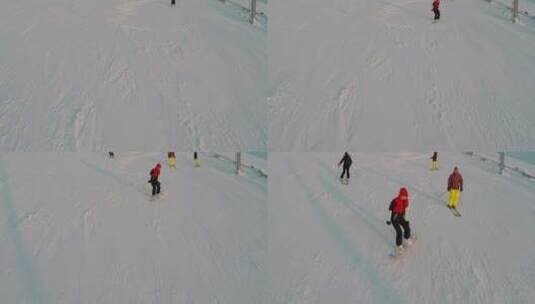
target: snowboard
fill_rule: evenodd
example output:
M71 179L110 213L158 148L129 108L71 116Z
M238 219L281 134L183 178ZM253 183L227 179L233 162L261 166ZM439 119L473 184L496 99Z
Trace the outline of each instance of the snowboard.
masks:
M389 255L391 258L396 259L401 257L405 255L409 249L409 248L413 246L417 239L418 238L414 235L407 240L404 239L403 248L404 249L400 250L396 247L393 252Z
M461 215L457 209L455 208L451 208L453 207L448 206L448 210L449 208L453 215L454 215L458 217L461 217Z
M341 184L346 185L348 185L349 180L347 179L340 179Z
M160 194L156 194L154 197L151 193L150 196L149 201L153 202L159 200L163 198L164 196L162 192L158 193Z

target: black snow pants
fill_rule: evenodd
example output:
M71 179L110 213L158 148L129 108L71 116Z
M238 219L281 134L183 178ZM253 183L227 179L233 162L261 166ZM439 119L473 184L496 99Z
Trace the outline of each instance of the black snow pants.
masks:
M405 220L404 216L402 215L396 214L398 215L394 215L394 217L392 221L392 224L396 232L396 245L398 246L402 245L403 236L405 239L409 239L411 234L409 223L409 222ZM403 227L403 232L402 230Z
M171 0L171 5L175 5L175 0Z
M343 179L345 174L347 174L347 179L349 179L350 178L349 167L343 167L343 171L340 177L340 179Z
M152 186L152 194L153 196L160 193L160 182L157 180L151 180L151 182L150 182Z
M434 8L433 11L435 15L434 16L434 20L439 20L440 18L440 10L438 8Z

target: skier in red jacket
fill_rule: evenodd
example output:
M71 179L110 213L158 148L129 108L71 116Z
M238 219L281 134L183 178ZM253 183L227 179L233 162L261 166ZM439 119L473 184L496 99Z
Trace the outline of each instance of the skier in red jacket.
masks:
M439 8L440 4L440 0L434 0L432 4L433 8L432 7L432 12L434 12L434 20L435 22L440 19L440 12Z
M160 174L161 165L159 162L150 172L150 180L148 181L152 186L152 195L154 196L158 194L160 194L160 183L158 179Z
M454 167L454 169L448 179L447 190L450 193L448 201L448 207L451 208L456 209L460 196L460 192L464 191L463 190L463 178L459 171L458 167Z
M411 236L411 232L410 228L409 223L405 218L405 213L409 206L408 192L407 188L404 187L400 189L398 196L391 201L389 209L391 212L391 220L386 224L392 224L396 232L396 245L399 250L403 249L403 238L409 240Z

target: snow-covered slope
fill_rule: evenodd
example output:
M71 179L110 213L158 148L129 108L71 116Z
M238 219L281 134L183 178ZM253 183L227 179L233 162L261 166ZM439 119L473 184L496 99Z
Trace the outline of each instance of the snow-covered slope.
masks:
M443 0L441 6L442 18L438 24L432 24L431 0L333 0L297 0L293 1L271 1L269 7L268 56L270 85L268 107L270 148L279 151L310 149L328 152L335 148L372 151L411 151L424 149L469 150L510 150L535 148L535 85L535 19L522 16L518 24L511 23L511 12L502 7L479 0Z
M341 185L337 179L340 172L335 168L341 154L301 154L269 153L269 207L268 260L270 303L485 303L532 303L535 295L533 284L535 280L535 232L533 228L535 213L535 182L513 172L501 177L495 163L487 162L461 154L439 154L440 171L429 171L431 154L355 154L351 180L348 186ZM388 205L402 186L408 186L411 203L409 218L412 228L418 239L405 256L395 260L388 256L394 246L393 229L384 223L389 218ZM445 206L447 176L455 165L459 166L466 182L459 207L462 217L455 217Z
M178 154L177 169L171 170L164 165L161 177L163 197L155 201L149 201L148 170L158 161L165 165L163 153L119 153L115 160L106 159L102 155L73 153L57 154L22 153L3 155L0 159L0 294L4 303L259 303L266 285L265 269L267 208L267 180L250 170L237 177L231 163L201 153L202 168L192 167L191 155Z
M505 154L504 162L505 168L504 174L508 174L510 171L514 171L519 174L523 175L526 177L535 179L535 152L509 152ZM483 153L479 152L471 155L477 158L481 161L488 161L493 162L495 166L499 166L499 162L500 162L498 153Z
M40 0L18 1L0 0L0 128L0 149L14 151L88 151L127 150L131 151L180 150L264 150L266 145L266 107L264 86L267 81L267 58L266 50L267 16L259 15L255 25L248 24L248 15L243 7L233 2L224 3L216 0L177 0L175 8L166 0Z
M518 3L520 19L521 21L525 19L521 16L523 15L527 17L535 18L535 1L533 0L519 0ZM507 7L510 11L511 17L512 15L512 9L514 0L513 1L503 0L485 0L483 1L488 1L490 3L499 5Z

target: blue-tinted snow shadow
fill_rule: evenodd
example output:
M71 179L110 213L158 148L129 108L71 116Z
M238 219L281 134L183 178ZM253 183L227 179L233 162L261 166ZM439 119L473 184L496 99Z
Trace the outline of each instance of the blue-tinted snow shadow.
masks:
M21 232L18 228L18 217L17 213L9 186L4 163L0 158L0 188L1 198L3 202L2 206L7 217L7 231L15 246L17 269L20 273L23 281L31 296L31 303L46 303L45 296L42 285L35 270L34 261L32 256L25 248Z

